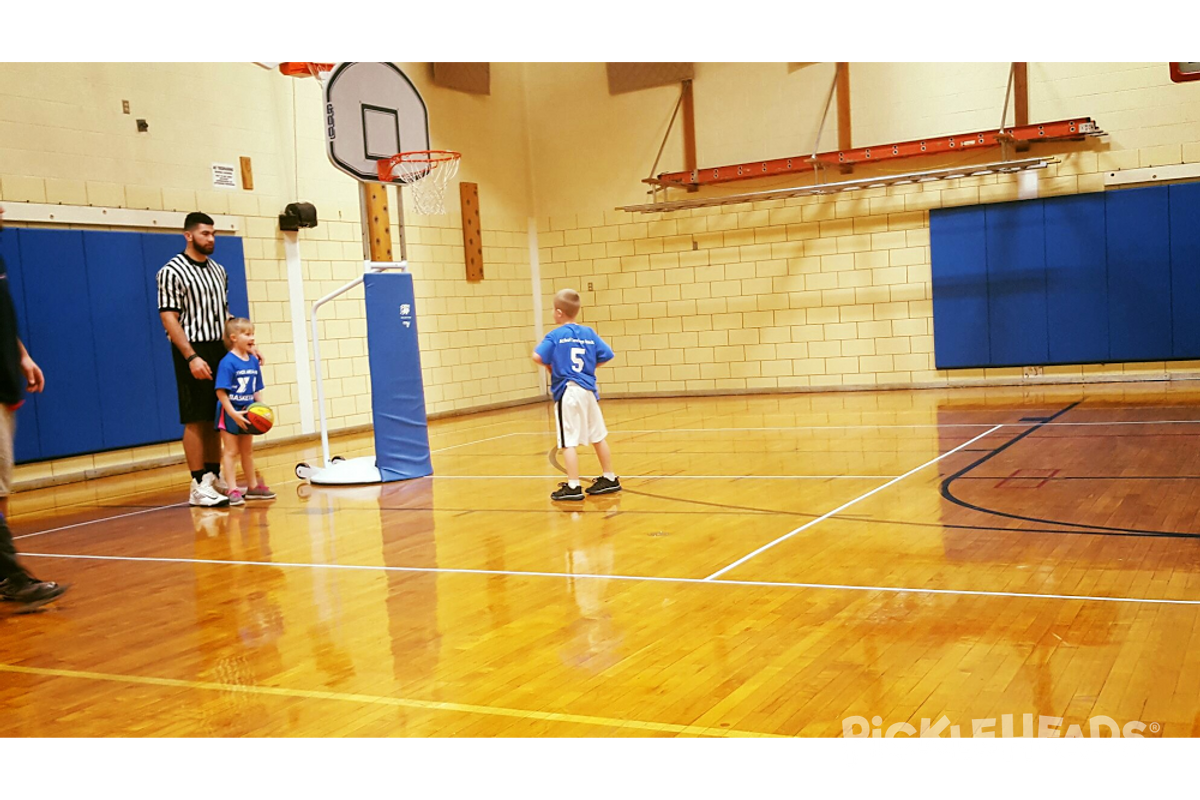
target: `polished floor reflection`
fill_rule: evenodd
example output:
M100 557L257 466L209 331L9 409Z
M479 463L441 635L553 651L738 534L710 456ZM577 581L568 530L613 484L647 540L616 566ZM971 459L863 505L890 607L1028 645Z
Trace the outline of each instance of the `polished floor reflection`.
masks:
M17 617L0 607L0 736L840 736L847 717L879 718L881 726L945 717L968 735L974 719L1059 717L1061 733L1099 716L1144 724L1146 736L1192 736L1200 725L1200 391L1157 384L611 401L603 403L623 493L559 505L547 497L560 478L550 406L537 405L434 422L430 430L436 476L406 483L337 489L312 487L293 478L294 463L317 458L314 445L262 450L259 460L279 499L228 510L189 509L182 467L24 493L12 498L12 525L27 564L42 577L76 584L69 595L43 613ZM335 440L334 452L350 457L371 451L368 436Z

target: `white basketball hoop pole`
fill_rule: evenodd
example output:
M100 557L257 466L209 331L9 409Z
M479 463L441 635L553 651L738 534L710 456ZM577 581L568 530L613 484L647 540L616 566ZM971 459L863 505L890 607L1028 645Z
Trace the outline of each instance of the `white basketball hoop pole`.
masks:
M318 311L325 304L363 283L365 279L361 276L316 301L313 305L311 315L311 327L320 429L323 464L326 469L333 464L329 446L319 340ZM364 274L370 272L407 271L407 262L378 262L367 260L364 264Z
M324 103L323 123L327 153L334 166L359 181L365 254L364 275L319 298L312 306L310 320L321 445L322 464L319 470L303 462L296 466L297 477L319 485L366 484L423 477L432 473L427 432L423 424L416 430L387 412L388 404L417 405L424 420L424 398L419 379L419 348L416 338L412 277L404 274L385 278L377 274L390 271L408 272L402 201L398 206L400 237L400 260L394 262L387 185L411 185L453 161L456 167L461 154L429 150L428 112L418 90L398 66L390 62L287 62L276 65L283 74L298 78L313 77L321 86ZM377 455L347 459L331 455L320 345L319 314L322 307L364 283L368 313L368 340L375 330L380 357L401 368L415 366L418 379L396 386L394 369L379 378L388 387L378 404L372 396ZM395 157L421 162L416 169L401 170L406 180L380 174L379 162ZM372 299L381 303L397 302L402 313L399 321L385 312L371 324Z

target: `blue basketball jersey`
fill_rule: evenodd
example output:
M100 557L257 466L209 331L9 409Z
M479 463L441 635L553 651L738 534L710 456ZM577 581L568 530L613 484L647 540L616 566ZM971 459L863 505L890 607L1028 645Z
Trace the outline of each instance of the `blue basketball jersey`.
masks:
M568 382L573 382L599 396L595 374L595 367L612 359L615 354L591 327L569 323L550 332L535 350L542 362L550 366L552 377L551 389L555 400L561 399Z
M253 403L254 393L264 389L259 361L252 353L247 360L243 360L231 351L224 356L219 364L215 378L215 388L226 390L232 405L240 412ZM221 411L221 405L218 399L217 412Z

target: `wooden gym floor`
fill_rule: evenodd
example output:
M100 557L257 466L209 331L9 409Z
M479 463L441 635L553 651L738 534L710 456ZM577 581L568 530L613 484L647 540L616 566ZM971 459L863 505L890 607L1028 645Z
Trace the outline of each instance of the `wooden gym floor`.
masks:
M373 487L322 490L294 480L294 463L316 457L313 445L262 451L259 462L279 496L274 502L229 510L189 509L182 466L14 496L12 525L26 564L44 578L75 583L63 601L41 613L18 617L0 607L0 736L497 736L841 735L844 717L879 717L884 725L945 717L969 731L972 719L1029 714L1062 717L1061 732L1096 715L1146 724L1145 735L1191 736L1200 728L1200 392L1188 383L604 401L623 493L558 507L547 498L559 478L550 405L538 405L432 423L435 478ZM335 454L369 453L368 437L335 440ZM587 475L596 468L589 448L581 459Z

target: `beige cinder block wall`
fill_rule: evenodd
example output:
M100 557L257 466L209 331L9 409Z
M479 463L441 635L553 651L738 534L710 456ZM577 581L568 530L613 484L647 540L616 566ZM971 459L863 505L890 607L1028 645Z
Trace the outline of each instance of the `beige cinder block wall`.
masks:
M852 194L646 215L614 211L615 206L647 202L641 179L648 174L679 93L675 86L610 97L602 65L535 65L528 68L544 296L570 284L584 291L585 319L595 324L621 355L606 382L607 395L775 390L836 387L921 386L1022 381L1156 379L1195 376L1198 363L1180 362L1047 367L1042 377L1025 379L1021 369L934 370L928 211L934 208L1017 199L1016 178L994 176L857 192ZM1104 171L1200 161L1200 84L1171 84L1166 64L1029 64L1031 122L1090 116L1110 135L1101 140L1037 147L1030 155L1053 155L1061 161L1038 175L1040 197L1104 190ZM833 64L697 64L694 86L699 166L812 153ZM851 64L854 146L995 128L1001 123L1008 64ZM682 147L676 124L658 172L682 169ZM727 193L798 184L795 177L705 191ZM952 161L890 162L888 172L953 165ZM820 149L837 149L836 114L830 114ZM995 149L971 160L999 160Z

